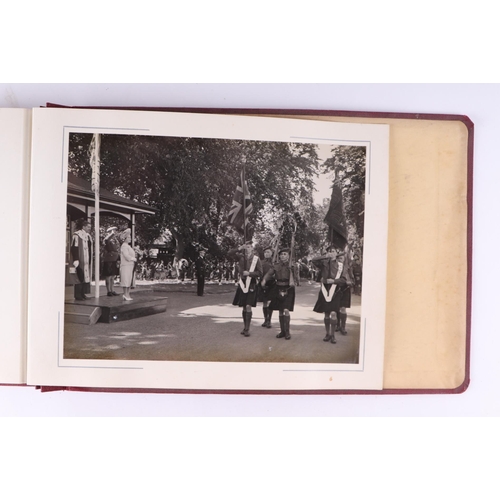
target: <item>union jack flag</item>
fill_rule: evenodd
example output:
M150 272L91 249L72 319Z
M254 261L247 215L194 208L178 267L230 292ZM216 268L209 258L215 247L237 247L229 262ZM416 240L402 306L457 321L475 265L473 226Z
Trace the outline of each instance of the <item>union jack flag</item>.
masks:
M252 212L253 208L251 198L246 180L244 182L244 172L242 170L238 184L233 197L232 205L229 211L227 222L240 231L244 230L245 224L247 229L247 236L250 225L248 217ZM243 212L243 205L245 206L245 210Z

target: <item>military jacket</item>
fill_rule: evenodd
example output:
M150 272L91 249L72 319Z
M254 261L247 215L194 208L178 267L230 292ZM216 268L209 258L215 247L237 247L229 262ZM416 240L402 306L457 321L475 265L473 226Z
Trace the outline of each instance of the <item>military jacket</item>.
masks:
M287 286L294 283L289 283L293 272L289 264L290 263L284 263L280 261L273 265L267 272L264 277L266 283L269 279L274 278L279 286Z

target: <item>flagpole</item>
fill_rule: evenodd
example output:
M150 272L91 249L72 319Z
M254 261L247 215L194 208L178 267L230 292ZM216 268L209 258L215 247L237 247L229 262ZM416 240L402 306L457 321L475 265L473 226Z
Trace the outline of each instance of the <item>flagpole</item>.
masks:
M95 250L95 298L99 298L100 294L99 285L100 278L99 274L100 248L100 230L99 232L100 224L100 202L99 189L97 189L95 193Z
M245 165L245 161L243 162L242 177L243 200L243 217L244 239L244 243L245 247L244 252L244 261L245 269L247 265L246 248L247 235L246 218L246 188Z
M95 228L94 232L95 236L95 269L94 273L95 277L95 298L99 298L100 294L99 285L100 278L99 274L100 254L100 230L99 232L100 224L100 134L94 134L92 142L93 146L91 153L92 175L92 187L95 197L95 214L94 222Z
M247 237L246 216L246 184L245 167L245 163L243 163L242 176L243 199L243 215L244 237L244 243L246 243Z

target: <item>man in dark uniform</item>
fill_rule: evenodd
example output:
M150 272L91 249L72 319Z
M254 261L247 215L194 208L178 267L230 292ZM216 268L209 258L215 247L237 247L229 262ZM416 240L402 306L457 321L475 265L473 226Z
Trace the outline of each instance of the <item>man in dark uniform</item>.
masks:
M356 253L353 258L352 268L354 279L354 294L359 295L361 295L362 273L362 268L360 260L358 255Z
M274 279L268 279L265 285L261 283L258 288L258 296L257 301L263 303L263 307L264 323L261 325L262 327L271 328L271 320L273 311L269 307L271 299L271 295L274 284ZM262 262L263 274L265 275L273 266L272 259L273 251L271 247L264 248L264 259Z
M229 256L238 258L237 269L240 277L237 290L233 300L232 304L243 308L242 313L244 328L240 333L246 337L250 336L249 330L252 316L252 307L255 307L257 302L257 280L262 277L262 264L260 258L254 251L251 241L248 241L237 249L230 250Z
M345 275L345 266L342 258L338 258L338 250L333 246L328 249L326 255L312 259L312 263L319 268L321 286L316 304L313 309L315 312L324 313L324 323L326 331L325 342L336 343L335 332L336 323L341 320L340 313L341 307L344 307L348 298L350 308L350 292ZM343 299L343 294L349 292L347 297Z
M197 296L203 296L204 292L205 277L206 267L205 254L205 250L201 249L195 263L196 272L197 278Z
M115 276L119 275L120 242L118 240L116 235L117 227L108 227L106 233L107 233L104 239L103 264L103 276L105 280L108 296L116 296L120 295L114 291L114 284Z
M273 278L276 280L276 285L272 288L271 301L269 306L271 310L278 310L281 329L280 333L275 337L288 340L291 338L290 331L290 312L294 311L295 291L295 280L292 266L290 264L290 250L286 248L279 251L279 260L266 274L262 280L262 285L265 286L268 281Z

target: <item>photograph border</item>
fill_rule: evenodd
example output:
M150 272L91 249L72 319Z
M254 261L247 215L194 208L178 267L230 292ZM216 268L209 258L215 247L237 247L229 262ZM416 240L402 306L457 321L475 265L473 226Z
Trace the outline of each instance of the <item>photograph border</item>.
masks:
M39 156L36 144L37 146L37 140L34 136L34 146L35 144L34 152L34 156L35 162L33 172L33 179L34 181L33 188L36 193L33 201L35 201L32 207L32 215L34 210L36 210L37 203L36 202L36 197L39 193L37 188L38 186L36 177L38 168L45 168L44 166L39 167L37 162L39 161L41 166L44 163L43 155ZM35 358L31 354L29 361L30 368L28 372L28 382L32 376L35 381L35 372L37 377L42 376L39 372L42 371L43 373L43 368L41 368ZM209 388L204 387L204 388L189 386L191 387L181 387L183 388L175 387L171 387L163 388L170 391L176 389L186 390L188 391L200 389L201 390L207 390L209 391L214 390L217 392L228 390L228 388L221 387ZM241 391L254 390L266 392L270 390L286 391L289 388L285 387L280 388L264 387L260 387L256 389L253 387L239 387L235 389L237 392ZM374 126L370 125L362 125L356 124L353 128L363 129L364 133L368 134L368 130L373 127L376 129L385 129L387 138L388 138L388 126L386 125L379 126L377 125ZM349 128L350 124L340 124L332 122L318 122L323 127L336 129L334 128L344 129ZM96 123L100 122L101 119L105 119L101 115L98 119L95 115L95 113L91 113L90 116L91 116L90 120L92 120ZM381 376L382 370L381 366L383 365L382 358L383 360L383 354L379 359L380 384L379 385L381 389ZM73 376L68 381L68 385L82 385L75 380ZM321 390L322 388L318 388L314 383L312 387L308 384L307 391L316 390ZM35 338L32 332L32 329L30 329L30 342L34 341L33 342L33 346L37 345L36 344ZM64 120L68 120L67 116L72 116L69 109L65 111L67 112L63 112ZM290 389L293 391L301 390L301 384L299 383L294 384L294 389ZM289 125L292 121L299 122L299 120L284 119ZM304 125L306 123L312 124L314 122L308 121L301 121L301 125ZM385 191L387 191L387 178L385 177L384 181ZM167 119L168 115L162 113L162 120ZM37 123L36 119L37 115L36 111L45 111L43 110L35 110L35 117L34 123ZM67 156L67 150L63 150L63 158ZM287 141L291 142L296 141L296 139L287 138ZM228 120L228 117L224 117L224 120L229 121L234 122L234 118L230 120ZM46 385L57 385L61 384L52 382ZM374 154L371 148L368 149L369 154ZM312 142L310 137L308 137L306 142ZM260 369L262 367L262 363L257 363ZM174 135L181 136L185 134L179 133ZM155 132L154 131L154 135L162 135ZM106 114L106 119L109 118L109 114ZM385 286L385 283L380 283L381 286ZM277 140L275 139L263 139L266 140ZM45 131L46 125L42 127ZM59 332L60 326L58 326L58 336ZM274 121L273 124L277 124L277 121ZM176 362L166 362L171 364ZM278 117L274 120L280 120ZM342 139L339 139L340 142L343 142ZM384 203L387 205L387 199ZM34 284L33 277L31 278L31 279ZM227 365L232 363L223 363ZM100 386L101 384L97 383L96 385ZM86 385L85 381L81 382ZM114 116L114 112L110 115ZM95 128L103 128L99 126ZM150 131L148 131L148 135L150 135ZM60 316L58 321L60 324ZM385 210L388 210L386 205ZM46 148L44 145L42 149ZM383 350L383 343L382 345L382 352ZM150 388L156 390L157 388ZM66 149L67 145L63 148ZM194 118L191 115L190 118ZM242 138L241 136L236 138ZM59 311L59 315L60 315L61 311ZM33 314L29 316L33 317ZM211 363L211 364L213 368L213 363ZM116 383L115 381L110 383ZM126 387L129 388L128 384ZM58 111L63 111L62 109ZM137 130L134 126L133 128ZM361 339L363 336L361 334ZM159 363L155 361L154 363ZM139 386L142 388L144 386ZM42 189L42 186L39 187ZM42 136L45 134L41 134ZM388 143L387 148L388 150ZM387 171L387 165L386 168ZM385 259L385 253L384 256ZM363 306L364 309L364 303ZM80 368L80 366L77 367Z

